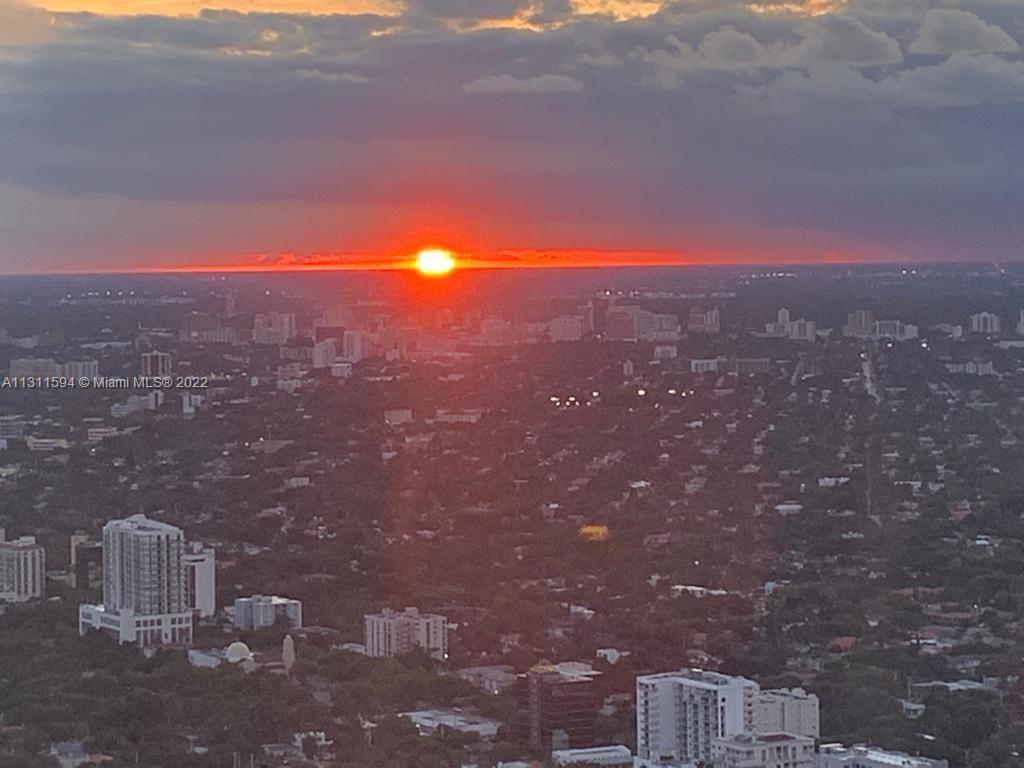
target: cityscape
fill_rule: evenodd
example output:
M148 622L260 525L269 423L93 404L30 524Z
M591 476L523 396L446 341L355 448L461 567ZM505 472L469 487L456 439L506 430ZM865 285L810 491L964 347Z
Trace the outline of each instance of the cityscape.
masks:
M0 0L0 768L1024 768L1024 0Z
M1024 271L1011 266L716 268L455 273L440 279L399 274L26 277L3 280L0 442L0 764L23 766L626 766L676 768L927 768L1019 765L1024 726L1021 503Z

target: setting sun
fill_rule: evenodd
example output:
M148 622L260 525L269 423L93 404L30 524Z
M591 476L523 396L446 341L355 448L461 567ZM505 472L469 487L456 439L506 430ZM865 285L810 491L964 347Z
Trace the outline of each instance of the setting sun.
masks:
M426 276L441 276L452 272L456 265L455 256L449 251L441 249L427 249L418 253L415 264L417 271Z

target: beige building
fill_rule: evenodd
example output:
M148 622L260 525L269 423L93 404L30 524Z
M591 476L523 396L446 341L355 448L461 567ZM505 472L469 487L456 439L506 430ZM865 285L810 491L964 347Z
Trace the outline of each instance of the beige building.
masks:
M26 536L8 542L0 535L0 602L25 602L29 600L43 598L45 594L45 552L42 546L37 543L34 537Z
M809 737L813 739L820 735L819 714L819 701L816 695L808 693L802 689L777 689L760 691L754 699L754 732L764 734L786 733Z

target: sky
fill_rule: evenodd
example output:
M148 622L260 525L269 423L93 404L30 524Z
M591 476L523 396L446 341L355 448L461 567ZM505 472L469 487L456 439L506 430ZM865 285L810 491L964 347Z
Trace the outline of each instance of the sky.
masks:
M1024 257L1024 1L1016 0L164 0L0 0L0 273L388 265L427 245L450 248L479 264L537 266L585 264L864 261L1011 261Z

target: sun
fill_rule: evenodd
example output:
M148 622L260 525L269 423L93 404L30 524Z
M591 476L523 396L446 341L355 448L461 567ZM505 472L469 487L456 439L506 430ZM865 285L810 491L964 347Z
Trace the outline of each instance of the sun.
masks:
M421 274L427 276L442 276L451 273L456 265L456 258L450 251L442 249L424 249L417 254L415 265L416 270Z

